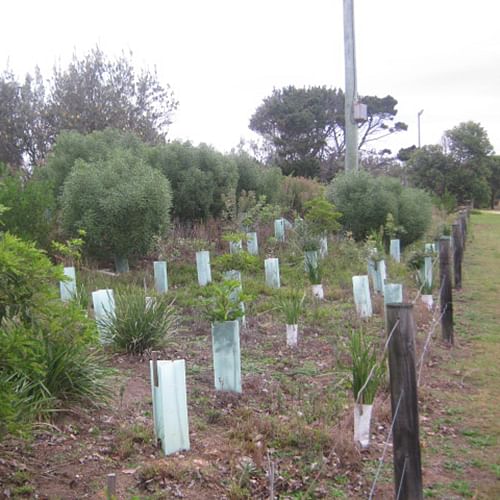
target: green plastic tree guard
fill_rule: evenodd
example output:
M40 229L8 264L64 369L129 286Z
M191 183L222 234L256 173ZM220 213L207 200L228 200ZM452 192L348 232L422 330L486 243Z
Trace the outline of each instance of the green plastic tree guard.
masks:
M265 282L268 287L273 288L280 288L280 281L279 262L279 258L269 258L265 260Z
M228 391L242 393L241 380L241 365L240 352L239 321L228 321L221 322L213 323L211 328L212 336L213 361L214 373L214 381L216 390L223 391Z
M124 273L129 272L129 263L128 258L121 256L116 256L114 257L115 265L115 269L117 273Z
M246 232L247 240L247 250L249 254L254 255L258 255L259 251L258 250L258 242L257 233L255 232L248 232L247 234Z
M282 218L280 219L276 219L274 223L275 237L278 241L283 242L285 241L285 226L284 219Z
M390 242L390 255L394 261L399 263L401 261L400 244L400 240L398 239L391 239Z
M167 455L180 451L190 449L189 431L185 371L185 360L177 360L173 361L161 360L157 361L158 387L154 383L154 363L150 360L150 367L152 391L154 425L156 438L160 440L163 452Z
M322 259L326 257L328 254L328 240L326 236L322 236L319 240L320 246L319 254Z
M165 261L154 261L154 276L155 288L158 294L165 294L168 290L168 285L167 264Z
M109 329L107 324L111 319L115 317L115 304L113 290L111 289L101 289L92 292L92 296L94 311L94 315L99 333L100 343L105 344L110 343L112 339L109 336Z
M235 242L230 240L229 245L230 254L235 254L241 252L243 247L242 246L242 241L240 240Z
M361 276L353 276L352 279L354 299L358 316L361 318L367 318L372 316L372 305L371 301L369 284L369 280L367 275L363 275Z
M64 267L64 275L69 279L66 281L60 281L60 296L62 301L65 302L71 301L75 296L77 292L76 285L76 275L74 267Z
M196 260L197 268L198 282L200 286L204 286L212 281L210 263L210 255L208 251L200 251L196 253Z

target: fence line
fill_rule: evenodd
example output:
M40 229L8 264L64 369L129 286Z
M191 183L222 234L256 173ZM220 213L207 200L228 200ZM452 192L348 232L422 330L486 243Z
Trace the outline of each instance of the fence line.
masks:
M394 426L399 410L401 401L404 394L404 390L402 390L399 397L398 402L396 406L391 424L385 441L383 450L380 458L379 459L379 463L372 485L370 492L369 499L370 500L372 499L375 492L376 485L378 481L381 470L384 463L386 453L390 443L393 430Z

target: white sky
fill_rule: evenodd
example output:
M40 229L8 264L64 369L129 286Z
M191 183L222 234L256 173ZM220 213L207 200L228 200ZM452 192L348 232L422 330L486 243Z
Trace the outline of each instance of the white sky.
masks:
M156 66L162 83L169 83L180 103L168 138L190 139L193 143L205 142L227 152L243 138L255 138L248 128L250 116L274 87L324 85L344 88L343 33L342 0L85 0L19 0L1 2L0 71L8 65L20 78L38 64L47 78L55 62L66 65L74 51L81 57L97 44L111 57L132 49L135 66ZM355 9L358 91L360 95L394 96L399 102L397 119L408 124L410 129L388 142L377 144L396 150L417 143L417 112L424 109L421 121L422 144L438 143L444 131L466 120L481 122L496 150L500 153L500 2L492 0L355 0Z

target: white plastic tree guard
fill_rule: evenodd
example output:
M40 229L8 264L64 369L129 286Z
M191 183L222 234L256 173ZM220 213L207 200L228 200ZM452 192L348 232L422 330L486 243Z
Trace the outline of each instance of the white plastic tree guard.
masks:
M92 292L93 307L94 309L94 315L99 333L100 341L103 345L109 343L113 340L109 338L109 331L107 323L115 317L115 303L113 289L100 289Z
M155 289L158 294L165 294L168 290L168 285L167 264L165 261L154 261L154 275Z
M279 219L276 219L274 222L275 237L278 241L283 242L285 241L285 222L283 218Z
M200 286L204 286L211 282L212 280L210 262L210 255L208 251L200 251L196 253L196 260L197 270L198 282Z
M153 405L154 428L156 438L161 441L162 450L167 455L181 451L190 449L189 426L187 407L186 381L185 374L185 360L160 360L156 362L157 377L154 376L154 361L150 361L150 367ZM157 379L159 385L155 386L155 378Z
M214 381L215 389L221 391L229 391L238 393L242 393L241 378L241 365L240 348L239 325L239 321L226 321L222 322L213 323L211 328L212 336L213 365L214 371Z
M363 275L359 276L353 276L352 279L354 299L355 304L358 316L361 318L366 318L371 317L373 313L371 299L370 295L369 280L367 275Z
M374 286L375 292L383 294L384 290L383 286L387 277L385 260L379 260L375 262L375 272L374 276L375 278L375 282Z
M240 240L238 241L231 241L229 242L229 246L230 254L235 254L241 252L243 247L242 245L242 241Z
M390 242L390 255L394 261L399 263L401 260L400 244L400 240L398 239L391 239Z
M254 255L258 255L259 252L258 247L258 242L257 233L255 232L248 232L247 234L246 232L247 240L247 250L249 254Z
M76 277L75 268L71 266L72 267L64 267L64 275L69 279L60 282L60 297L63 302L68 302L72 300L76 295L77 291L76 284Z
M279 258L269 258L265 260L265 282L267 287L274 288L280 288L280 281L279 262Z
M326 257L328 254L328 240L326 236L322 236L319 240L320 245L319 254L322 259Z
M402 284L386 283L384 286L384 305L391 303L403 303L403 288Z

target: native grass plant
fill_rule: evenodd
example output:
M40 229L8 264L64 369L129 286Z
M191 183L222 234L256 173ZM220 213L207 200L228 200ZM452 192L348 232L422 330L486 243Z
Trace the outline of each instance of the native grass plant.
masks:
M280 292L276 297L274 303L275 308L284 316L286 325L294 325L298 324L298 321L304 311L305 294L300 290L293 289L291 290L285 290Z
M213 323L236 320L244 316L244 312L240 306L240 301L249 300L249 297L244 295L241 290L241 285L239 281L233 280L226 280L220 283L213 282L206 286L203 292L204 296L203 305L207 319Z
M172 338L174 333L177 319L172 300L165 294L156 296L147 297L144 291L137 287L130 286L119 289L115 292L115 314L109 314L101 323L114 347L119 351L139 356L148 351L165 347Z
M306 252L305 260L307 275L311 285L320 285L322 281L322 266L320 262L319 258L313 258L308 254Z
M350 351L352 359L352 389L355 401L360 404L369 405L373 404L378 388L384 377L385 371L385 364L384 360L378 361L377 356L376 344L370 342L362 330L353 330L351 334Z

